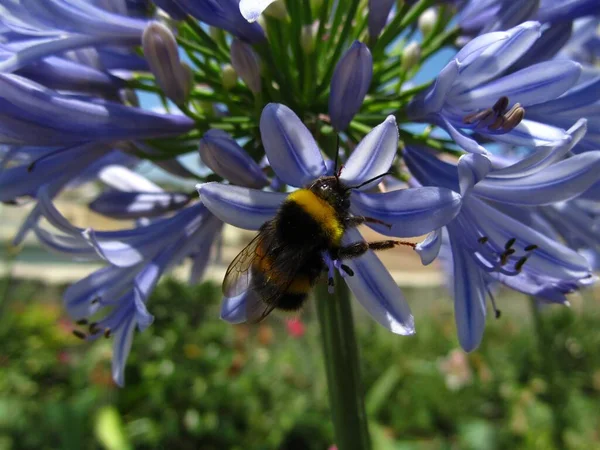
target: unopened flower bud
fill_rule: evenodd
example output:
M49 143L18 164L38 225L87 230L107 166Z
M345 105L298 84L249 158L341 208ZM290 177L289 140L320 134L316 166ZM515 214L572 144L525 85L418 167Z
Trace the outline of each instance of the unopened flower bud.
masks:
M315 28L313 23L308 25L303 25L301 32L301 46L305 54L309 55L313 53L315 46Z
M407 71L413 67L419 62L421 53L421 49L419 43L415 41L413 41L404 48L401 59L401 66L403 71Z
M377 38L386 24L392 7L394 3L394 0L369 0L368 25L369 35L371 39Z
M433 29L438 19L438 13L435 7L431 7L424 11L420 16L418 20L418 27L423 36L428 36Z
M199 153L203 163L217 174L228 180L233 184L254 188L261 188L268 184L268 179L257 163L253 160L237 142L224 131L215 129L211 129L205 133L203 137L200 141Z
M259 93L261 89L261 85L260 62L258 56L254 51L250 45L237 39L234 39L231 46L231 62L233 67L252 92Z
M157 22L151 22L144 31L142 38L142 43L144 55L156 80L168 98L177 104L184 104L191 90L193 77L190 68L182 64L179 58L178 49L174 36L167 27Z
M221 74L222 80L222 84L225 90L229 90L236 86L238 77L237 73L231 64L227 64L223 66Z
M359 41L355 41L351 47L342 57L337 64L332 79L329 100L329 113L333 127L338 131L344 130L361 107L366 94L370 86L373 70L372 56L367 46Z

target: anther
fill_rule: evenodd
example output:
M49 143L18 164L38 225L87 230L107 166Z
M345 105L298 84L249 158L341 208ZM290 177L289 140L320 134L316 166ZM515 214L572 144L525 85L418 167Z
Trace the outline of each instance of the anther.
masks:
M73 335L80 339L85 340L87 337L87 335L81 331L79 330L72 330Z
M504 113L509 104L509 100L507 96L503 96L498 99L498 100L491 109L499 115L500 115Z
M96 304L100 301L100 297L94 297L96 298L92 299L91 303L92 305Z
M521 258L515 264L515 269L518 273L519 272L521 271L523 266L526 262L528 258L529 257L525 256Z
M111 329L109 328L105 328L104 333L104 337L108 339L111 335Z
M523 249L528 252L531 251L535 250L539 247L537 245L534 244L527 246Z
M511 249L508 249L503 253L509 256L515 253L517 251L513 248L509 248Z
M502 253L501 256L500 265L503 266L507 264L510 255L506 253Z
M82 319L81 319L77 321L76 322L77 325L83 326L88 324L88 320L84 318Z
M514 244L516 242L516 238L511 238L506 242L505 247L506 250L510 249Z
M101 331L99 327L97 322L94 322L89 325L89 333L92 334L96 334L100 331Z
M351 268L344 264L343 263L340 267L342 270L350 276L354 276L354 272Z
M481 244L484 244L488 242L489 238L486 236L481 236L483 237L478 238L478 242Z
M332 286L333 288L334 284L334 279L333 277L329 277L328 280L328 286Z
M468 115L463 118L463 122L467 124L472 124L485 121L491 117L493 117L493 111L490 109L487 109L480 111Z
M503 116L499 116L493 123L488 126L489 129L494 131L499 129L504 126L505 122L505 118Z
M507 132L513 129L523 120L525 115L525 111L523 107L517 102L504 116L504 121L503 130Z

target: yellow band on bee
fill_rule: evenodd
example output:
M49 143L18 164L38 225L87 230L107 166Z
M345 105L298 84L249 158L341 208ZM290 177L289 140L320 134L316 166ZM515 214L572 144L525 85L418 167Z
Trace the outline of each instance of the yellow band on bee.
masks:
M343 233L343 227L337 217L336 211L333 206L328 203L324 200L320 198L311 191L306 189L300 189L291 193L287 199L296 203L314 219L325 231L336 245L340 243Z

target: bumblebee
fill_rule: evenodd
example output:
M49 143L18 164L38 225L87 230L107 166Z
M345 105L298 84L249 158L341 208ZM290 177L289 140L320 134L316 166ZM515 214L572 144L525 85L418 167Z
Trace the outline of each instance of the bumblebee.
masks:
M329 252L333 260L341 260L359 257L369 250L384 250L400 245L415 245L404 241L388 240L373 242L359 242L344 246L341 241L345 231L364 223L376 223L387 225L377 219L351 215L349 211L351 190L365 185L387 174L373 178L358 186L347 187L339 180L339 173L335 176L325 176L314 181L308 188L296 190L288 195L273 219L263 224L255 238L240 252L227 269L222 288L225 297L234 297L246 292L246 317L248 322L255 323L261 321L276 308L286 311L296 311L302 307L312 287L327 268L322 256L323 252ZM347 266L342 264L341 268L351 277L354 272ZM331 277L328 283L333 284Z

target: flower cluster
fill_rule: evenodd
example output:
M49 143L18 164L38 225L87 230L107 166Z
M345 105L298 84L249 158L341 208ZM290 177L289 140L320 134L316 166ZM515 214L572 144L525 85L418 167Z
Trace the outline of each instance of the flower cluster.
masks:
M53 0L34 2L0 0L0 202L19 207L30 199L34 206L13 241L16 246L31 233L47 248L79 260L101 261L105 266L69 287L64 294L65 307L78 326L75 335L90 340L103 336L114 339L113 377L118 384L124 384L124 368L136 326L141 331L153 322L148 298L162 275L174 266L191 259L190 283L198 282L212 259L224 223L254 231L273 218L291 190L306 187L321 177L336 175L349 187L365 184L351 192L350 212L368 218L370 228L393 238L428 236L414 248L425 265L444 255L452 282L459 343L469 352L481 342L493 284L500 284L546 302L567 304L567 295L595 281L592 270L600 268L600 237L598 230L600 190L600 4L597 0L543 1L471 0L459 2L369 0L344 2L279 0ZM376 321L396 334L413 334L415 329L409 303L378 257L370 251L354 260L335 261L325 252L322 257L331 274L338 268L357 300ZM111 219L131 221L119 231L105 231L70 223L53 201L64 192L92 182L101 189L88 208ZM143 162L150 162L198 190L167 191L135 170ZM243 294L223 300L222 318L233 323L245 321L253 299ZM452 59L437 71L421 70L443 50L455 49ZM198 151L200 166L186 168L177 157ZM347 229L342 242L350 244L363 240L358 231ZM334 172L339 158L344 170Z

